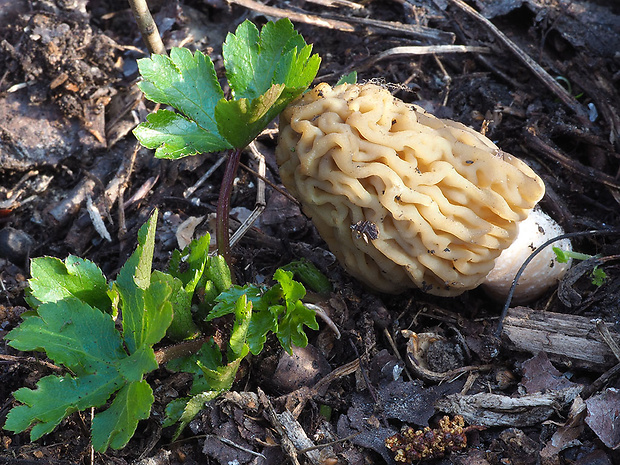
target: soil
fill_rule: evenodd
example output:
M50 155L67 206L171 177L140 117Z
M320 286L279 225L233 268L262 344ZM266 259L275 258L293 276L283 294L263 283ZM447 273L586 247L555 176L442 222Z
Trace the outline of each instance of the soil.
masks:
M50 434L31 444L27 433L0 432L0 463L395 463L383 441L406 425L424 431L419 441L432 450L433 464L620 464L620 354L612 355L620 340L620 6L612 0L501 0L471 2L496 28L493 30L453 0L277 1L266 2L284 15L306 14L307 22L294 22L323 61L317 80L335 83L343 74L358 70L358 80L391 83L396 96L482 131L505 151L524 159L545 181L547 192L541 206L569 232L599 231L573 239L574 250L602 257L603 283L592 284L588 268L569 274L570 282L518 310L545 317L548 311L592 326L566 344L573 351L528 349L495 333L503 303L492 300L479 289L449 299L412 290L399 295L374 294L342 271L311 223L287 196L270 186L280 184L274 155L278 123L258 138L257 147L268 163L266 212L233 249L237 283L262 282L292 259L308 258L330 278L334 292L322 305L341 337L323 321L319 331L309 331L310 347L290 359L269 339L265 352L244 362L231 394L208 404L179 439L172 442L173 427L161 428L161 416L167 401L188 394L189 380L162 367L149 375L156 398L150 419L143 421L125 449L93 454L89 441L90 412L73 413ZM224 166L200 185L194 186L220 156L207 154L176 161L159 160L139 146L130 132L154 107L137 89L137 59L148 55L126 1L83 0L0 1L0 337L20 324L30 258L73 254L93 260L108 277L114 277L136 245L137 231L155 207L161 211L154 267L163 267L178 244L178 230L190 218L197 236L211 228ZM222 77L221 41L247 17L259 25L273 18L252 1L154 1L150 5L167 48L181 45L209 53ZM34 388L38 379L53 372L43 354L20 353L4 343L0 350L1 423L15 403L11 393L21 387ZM258 181L251 170L240 169L231 201L237 215L255 208ZM398 46L459 44L486 47L486 52L379 55ZM416 355L404 329L430 341L426 369L402 360ZM599 362L580 359L598 328L612 335ZM296 454L283 445L296 425L320 448ZM464 415L466 447L445 432L455 427L454 413ZM92 204L101 214L110 239L95 229L86 205ZM536 64L567 92L555 91L534 70ZM474 395L495 395L493 408L474 403ZM532 406L498 407L499 403L527 397ZM257 170L257 162L248 150L241 162ZM453 396L461 394L470 407L461 409ZM437 436L448 442L444 451L433 441ZM550 342L557 328L541 330ZM530 57L530 63L518 58L517 50ZM438 421L448 413L451 424Z

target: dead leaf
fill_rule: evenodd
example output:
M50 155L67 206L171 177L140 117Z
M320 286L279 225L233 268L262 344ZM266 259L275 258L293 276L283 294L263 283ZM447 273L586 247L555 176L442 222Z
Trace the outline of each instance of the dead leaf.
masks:
M176 231L176 238L178 243L179 249L183 250L187 246L190 244L193 239L194 234L195 230L200 223L204 220L205 216L196 217L192 216L181 223L178 227Z
M539 352L536 356L526 361L522 364L523 376L521 383L529 394L533 394L539 392L543 392L576 387L578 384L571 382L559 371L553 366L545 352Z
M583 431L583 422L586 412L586 405L581 397L579 396L574 400L570 410L568 418L564 425L559 427L540 453L543 464L548 463L553 463L558 454L564 449L582 444L578 439Z
M595 433L606 446L614 450L620 448L620 391L615 388L609 388L604 391L586 400L587 411L587 415L585 420L587 424Z

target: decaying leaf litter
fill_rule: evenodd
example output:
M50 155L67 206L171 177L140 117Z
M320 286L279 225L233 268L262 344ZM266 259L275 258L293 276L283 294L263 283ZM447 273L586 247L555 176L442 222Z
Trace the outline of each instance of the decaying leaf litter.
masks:
M556 294L509 312L501 345L492 337L501 305L475 290L460 297L442 299L411 291L396 297L371 294L340 270L308 221L283 193L268 187L265 213L235 248L237 280L255 282L295 258L306 257L328 274L336 290L324 307L342 336L324 326L311 336L312 354L297 354L301 362L312 360L317 371L307 374L309 386L298 387L279 380L298 377L277 349L244 366L234 391L206 409L190 426L192 434L203 436L170 445L171 432L160 428L156 406L127 449L95 458L102 463L132 462L152 456L161 463L181 461L225 463L236 458L241 463L275 463L286 459L315 462L336 459L344 463L392 461L383 441L406 423L418 429L437 426L443 414L462 414L469 426L493 425L468 431L468 448L452 454L446 463L498 463L505 458L517 463L613 463L617 458L614 424L618 423L617 367L618 274L612 259L603 266L609 277L599 288L591 283L586 269ZM439 6L429 2L328 2L332 5L236 2L187 5L173 3L153 9L167 48L184 44L210 53L217 65L223 36L247 17L259 24L278 15L289 17L323 59L319 80L332 83L354 68L360 77L404 85L393 89L398 97L482 130L505 150L528 161L544 179L548 191L542 205L570 232L618 227L618 66L618 8L603 2L494 2L494 7L472 3L493 22L494 29L455 0ZM196 217L213 215L221 168L188 196L182 195L214 164L215 154L164 163L138 147L128 131L147 114L149 106L135 90L135 59L145 55L126 4L78 3L73 6L42 2L31 9L13 1L3 21L2 121L2 255L11 259L2 261L4 331L18 324L28 256L78 254L94 261L111 276L134 248L136 231L156 205L164 214L158 230L157 262L163 267L176 244L179 226ZM4 457L89 462L87 417L76 414L45 440L29 445L26 436L3 434ZM52 372L49 364L6 350L3 375L5 413L12 405L11 392ZM181 374L172 377L162 368L151 381L159 406L187 391L189 380ZM239 216L255 207L257 178L248 170L240 172L232 201ZM601 235L574 242L576 250L605 257L617 255L617 236ZM268 181L279 183L273 155L276 129L259 138L256 149L266 157ZM401 331L405 328L432 341L421 368ZM92 225L93 212L98 212L112 239L108 243ZM443 45L464 45L463 53L444 54ZM248 155L244 162L256 169L256 161ZM197 234L208 227L208 220L197 227ZM422 45L433 49L402 49ZM347 438L324 447L313 446Z

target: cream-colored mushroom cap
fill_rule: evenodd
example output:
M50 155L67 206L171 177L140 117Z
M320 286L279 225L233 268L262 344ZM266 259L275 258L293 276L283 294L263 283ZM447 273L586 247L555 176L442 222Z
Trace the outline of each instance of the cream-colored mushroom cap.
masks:
M385 292L398 292L414 286L433 294L450 296L478 286L494 266L494 261L516 236L518 223L525 219L544 193L543 181L523 162L501 151L488 139L462 124L434 117L415 105L409 105L394 97L385 89L374 84L356 85L345 84L332 88L327 84L320 84L287 107L280 117L280 137L276 153L282 181L289 191L302 203L304 211L313 221L323 239L348 272L374 289Z

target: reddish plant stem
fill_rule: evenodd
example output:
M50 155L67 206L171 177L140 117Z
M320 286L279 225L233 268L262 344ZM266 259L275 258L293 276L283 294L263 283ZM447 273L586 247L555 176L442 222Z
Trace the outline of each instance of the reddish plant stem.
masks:
M242 149L238 148L233 148L228 151L228 158L224 174L221 185L217 207L216 232L216 238L218 253L223 256L230 268L230 247L229 224L230 200L235 177L238 169Z
M189 356L198 352L204 343L208 341L208 337L202 337L202 338L190 341L186 341L173 345L161 348L155 352L155 357L158 364L162 365L173 359L185 356Z

